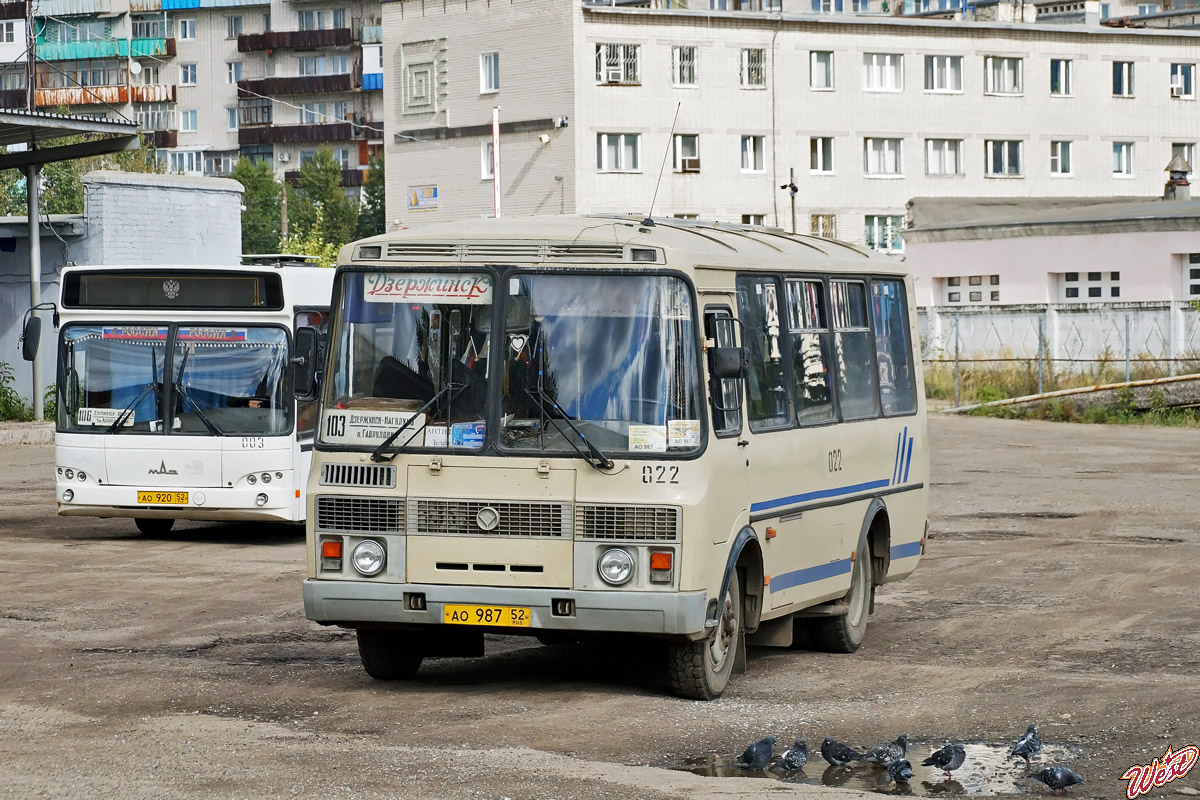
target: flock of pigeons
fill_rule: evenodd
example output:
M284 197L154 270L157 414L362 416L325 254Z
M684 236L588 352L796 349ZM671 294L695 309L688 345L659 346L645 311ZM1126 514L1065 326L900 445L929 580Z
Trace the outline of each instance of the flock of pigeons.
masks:
M879 746L864 754L856 751L846 745L827 736L821 744L821 755L829 764L841 767L856 761L874 764L886 770L891 781L897 784L906 783L914 777L911 763L906 759L908 738L902 733L895 741ZM748 746L737 761L740 766L755 770L769 769L778 772L790 772L799 770L808 762L808 752L805 740L799 739L772 764L773 750L778 737L769 736ZM1056 765L1047 767L1027 777L1047 785L1057 795L1065 791L1067 787L1083 783L1083 777L1065 766ZM967 755L962 744L950 743L934 752L922 762L922 766L931 766L945 772L947 778L964 764ZM1025 732L1015 743L1010 757L1024 759L1028 768L1042 749L1042 740L1038 737L1036 724L1030 724Z

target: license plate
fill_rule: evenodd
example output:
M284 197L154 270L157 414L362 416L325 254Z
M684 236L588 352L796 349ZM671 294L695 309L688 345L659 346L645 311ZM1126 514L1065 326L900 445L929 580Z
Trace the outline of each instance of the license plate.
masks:
M188 492L156 491L137 491L137 503L140 505L186 505L188 502Z
M518 607L470 605L445 605L443 611L444 624L476 625L510 627L531 627L530 608Z

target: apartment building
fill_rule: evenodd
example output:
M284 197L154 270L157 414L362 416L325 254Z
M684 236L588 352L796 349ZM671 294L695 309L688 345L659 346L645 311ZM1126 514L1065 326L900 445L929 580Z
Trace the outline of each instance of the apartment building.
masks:
M139 121L171 172L225 176L241 156L270 161L281 176L294 180L299 167L322 146L329 146L343 166L343 184L356 195L371 157L382 145L382 76L380 13L375 0L69 0L37 0L37 43L36 104L43 108L67 107L75 115L122 116ZM7 64L0 72L0 101L6 106L25 105L25 3L0 0L0 53Z
M911 197L1158 196L1167 164L1176 153L1192 162L1200 130L1195 74L1200 32L1086 25L973 23L888 16L814 15L810 13L669 9L528 0L501 3L439 4L394 0L384 3L385 59L398 87L385 96L388 164L388 224L414 227L427 220L475 217L493 212L490 121L493 107L499 106L503 214L602 212L646 214L659 214L771 225L866 243L883 251L902 252L905 205Z

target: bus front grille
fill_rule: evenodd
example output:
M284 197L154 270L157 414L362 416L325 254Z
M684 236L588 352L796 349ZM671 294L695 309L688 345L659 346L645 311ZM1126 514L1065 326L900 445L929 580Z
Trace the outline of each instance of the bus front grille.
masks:
M571 509L569 504L531 502L495 502L480 500L451 500L410 498L407 530L414 535L485 535L523 537L571 537Z
M391 465L368 465L325 463L322 466L320 481L321 485L356 487L387 488L396 488L396 467Z
M588 540L622 540L677 541L679 537L679 509L675 507L647 506L629 506L581 504L576 507L575 529L577 538Z
M401 520L403 516L403 502L398 499L359 497L319 496L316 499L316 526L317 530L381 533L397 533L401 531Z

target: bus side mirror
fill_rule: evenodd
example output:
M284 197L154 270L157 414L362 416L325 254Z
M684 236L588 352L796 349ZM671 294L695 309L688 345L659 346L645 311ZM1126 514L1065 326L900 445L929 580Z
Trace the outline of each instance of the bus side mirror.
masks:
M291 360L293 372L292 377L293 392L298 400L313 400L317 392L316 378L318 365L319 337L318 331L311 327L301 327L296 330L294 338L294 355Z
M23 330L21 339L22 345L22 354L25 361L32 361L35 359L39 349L41 334L41 319L35 315L30 315L26 322Z
M716 347L709 350L710 360L710 372L713 377L718 379L737 378L742 378L746 371L747 358L744 349L739 347Z

